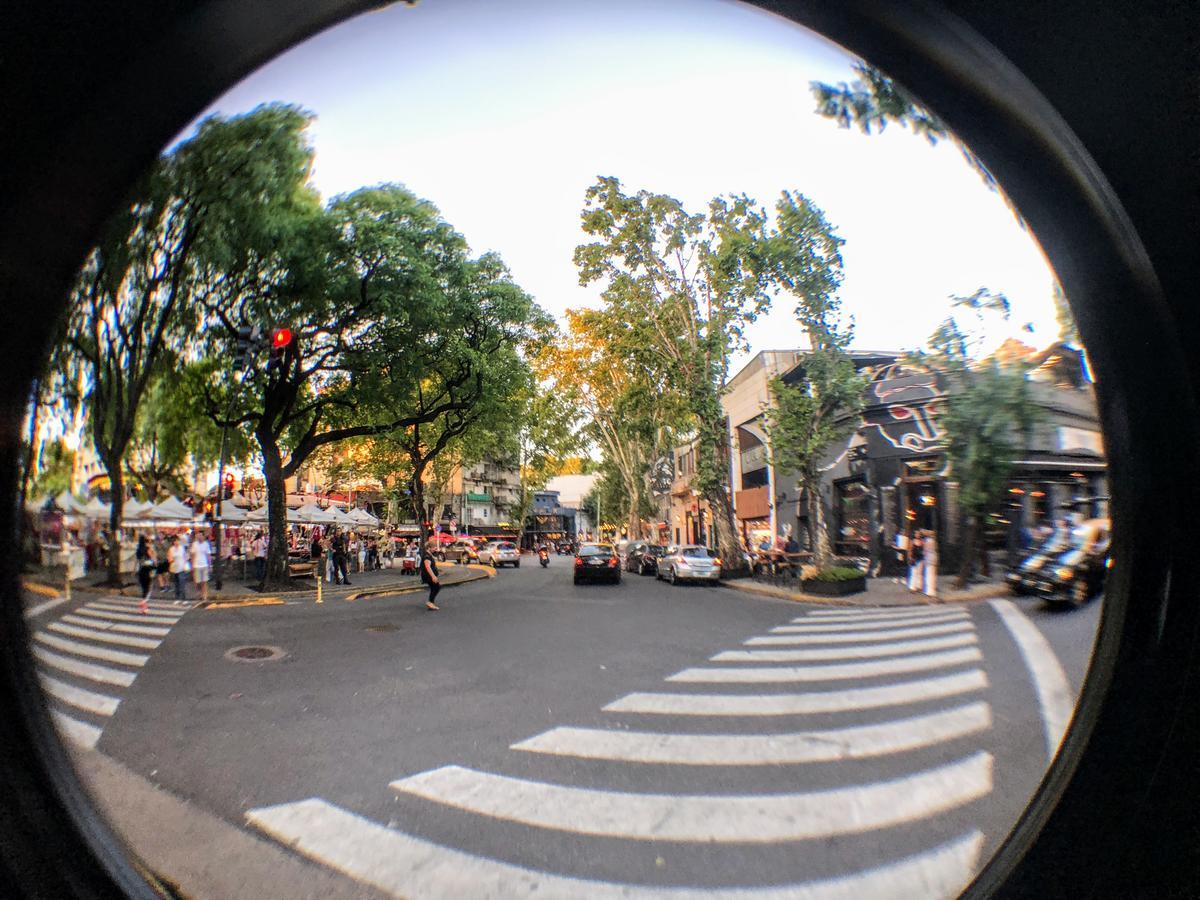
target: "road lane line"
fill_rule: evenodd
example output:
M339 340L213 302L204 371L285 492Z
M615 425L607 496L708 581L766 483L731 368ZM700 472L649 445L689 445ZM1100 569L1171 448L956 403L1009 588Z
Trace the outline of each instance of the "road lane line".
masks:
M66 623L87 626L96 629L115 632L164 637L170 633L170 628L124 624L118 623L96 618L86 618L72 614L68 614L61 617L60 621Z
M181 614L186 611L184 607L171 603L158 601L147 601L147 607L152 610L159 610L171 614ZM97 602L133 609L139 609L142 601L129 599L110 597L105 597Z
M45 674L39 674L39 679L46 693L67 704L94 714L104 716L113 716L121 700L117 698L87 690L64 682Z
M603 711L670 715L719 716L781 716L864 710L951 697L988 688L988 680L982 670L975 669L962 673L877 687L795 694L741 695L714 695L655 693L632 693L605 706Z
M170 618L160 617L149 614L126 614L102 610L96 610L86 606L76 610L75 614L106 621L119 622L141 623L164 626L172 626L179 620Z
M749 638L742 643L747 646L768 646L814 644L832 644L879 641L923 637L955 633L972 632L976 628L972 622L964 621L928 626L921 626L882 631L877 630L846 633L822 633L809 635L783 634Z
M91 645L55 636L44 631L40 631L34 634L34 639L51 647L70 653L81 656L138 667L145 665L149 660L149 656L129 653Z
M893 628L910 628L914 625L939 625L949 622L970 622L972 614L964 612L945 612L938 616L906 617L899 619L853 619L834 622L824 619L817 620L793 619L792 625L779 625L770 630L774 634L786 635L823 634L832 631L871 631Z
M436 844L371 821L316 798L250 810L246 821L288 848L334 870L396 896L430 898L484 897L502 899L539 897L576 900L857 900L864 897L904 900L915 897L938 899L956 897L976 873L984 838L977 829L928 851L865 871L826 880L798 884L724 888L647 885L606 882L567 877L478 856Z
M48 630L77 637L120 645L135 647L143 649L155 649L161 644L161 640L133 636L87 627L81 627L60 622L54 622L47 626Z
M511 745L511 749L555 755L656 764L738 766L797 764L871 758L932 746L985 731L992 726L990 706L982 701L947 710L883 723L832 730L762 735L696 735L564 727L558 727Z
M175 622L182 618L182 612L153 609L145 613L138 612L138 607L134 605L123 605L100 602L93 602L85 605L85 608L117 614L136 615Z
M94 748L101 735L101 730L92 725L79 721L56 710L51 710L51 716L61 735L81 746L87 748Z
M956 762L891 781L803 793L756 795L683 795L627 793L586 789L525 780L453 766L442 767L392 782L391 789L479 815L559 831L625 839L700 842L774 843L855 834L927 819L985 796L992 790L992 756L979 751Z
M66 597L60 597L48 600L46 600L24 611L25 618L30 619L67 602Z
M922 671L981 661L983 657L976 647L937 653L861 663L793 667L715 668L689 668L668 677L665 681L703 683L761 683L806 682L863 678Z
M1017 645L1031 676L1040 707L1048 758L1052 760L1056 754L1074 713L1074 696L1065 672L1050 644L1037 627L1010 600L994 599L988 601L999 616Z
M31 651L35 658L44 664L76 676L102 683L128 687L132 684L136 676L135 674L59 655L36 645L31 645Z
M840 646L798 649L758 649L723 651L709 658L714 662L796 662L843 659L858 659L891 656L975 645L979 642L977 636L973 633L890 643L878 643L861 646Z
M960 611L965 611L964 607L953 605L921 606L883 608L879 607L855 609L824 609L810 610L803 619L850 619L900 617L919 615L925 615L934 616L951 610Z

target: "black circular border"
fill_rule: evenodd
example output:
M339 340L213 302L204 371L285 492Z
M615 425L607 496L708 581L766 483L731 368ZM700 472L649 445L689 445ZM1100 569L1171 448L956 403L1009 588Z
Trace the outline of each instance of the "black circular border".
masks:
M1063 751L1014 833L971 890L1018 896L1119 895L1155 879L1178 887L1168 854L1194 835L1189 784L1200 744L1191 706L1197 625L1195 525L1190 519L1200 497L1190 471L1199 447L1193 374L1177 337L1187 326L1180 271L1155 269L1111 186L1062 117L1027 79L970 25L939 7L920 2L756 3L815 29L889 72L941 115L995 173L1041 242L1071 298L1094 367L1111 466L1115 561L1091 676ZM0 72L5 91L0 142L0 365L0 507L13 509L24 399L74 272L105 215L164 143L219 93L274 55L325 27L378 4L338 0L172 3L134 1L117 14L102 4L20 9L7 18ZM40 896L155 896L130 865L119 840L93 811L51 728L32 672L19 602L1 609L0 715L4 723L0 761L0 894ZM1020 38L1029 10L1010 9L1007 19L980 3L947 3L1002 45L1015 22L1013 49L1030 51L1037 30ZM5 518L0 533L0 587L17 597L13 519ZM1054 32L1045 53L1062 53L1068 44ZM1049 17L1070 36L1069 19ZM1159 273L1174 289L1165 299ZM1195 186L1185 174L1180 191Z

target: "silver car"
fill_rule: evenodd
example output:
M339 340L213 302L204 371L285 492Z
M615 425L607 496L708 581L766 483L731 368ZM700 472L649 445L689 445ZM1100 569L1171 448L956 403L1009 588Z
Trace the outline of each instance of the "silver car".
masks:
M490 564L494 568L498 568L503 565L512 565L515 569L520 567L520 552L515 543L508 541L495 541L485 544L478 552L479 563Z
M660 580L665 580L672 584L682 581L698 581L715 582L719 580L721 572L721 561L711 549L701 545L683 545L668 548L665 555L658 561L656 577Z

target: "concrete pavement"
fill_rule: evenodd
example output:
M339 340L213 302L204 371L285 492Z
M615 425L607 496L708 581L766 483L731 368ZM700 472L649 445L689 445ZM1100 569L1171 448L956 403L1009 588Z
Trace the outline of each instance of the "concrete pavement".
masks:
M909 590L902 580L897 578L880 577L867 579L867 590L858 594L836 597L809 594L746 578L723 580L720 584L727 588L761 596L821 605L857 607L923 606L978 601L1007 596L1009 591L1005 583L994 579L974 584L963 590L954 589L952 577L943 579L939 587L939 596L935 598Z

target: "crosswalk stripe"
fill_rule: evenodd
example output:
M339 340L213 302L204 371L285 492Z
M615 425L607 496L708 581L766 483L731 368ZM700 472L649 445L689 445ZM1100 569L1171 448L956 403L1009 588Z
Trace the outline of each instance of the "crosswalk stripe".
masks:
M67 601L65 597L57 597L42 602L25 610L24 614L25 618L30 619L58 606L65 604Z
M978 733L992 726L989 704L977 702L947 710L883 723L832 730L760 735L705 735L644 732L567 727L558 727L512 745L512 749L548 754L654 764L740 766L763 765L786 765L870 758L927 747Z
M833 644L880 641L933 636L945 634L969 632L975 630L972 622L963 621L929 626L922 626L882 631L877 630L845 633L822 633L810 635L782 634L750 638L742 643L748 646L768 646L810 644Z
M164 637L170 633L171 628L125 624L94 618L90 619L72 614L66 614L60 620L61 622L85 626L106 631Z
M101 735L101 730L87 723L81 722L56 710L51 710L51 716L60 733L73 742L87 748L94 748Z
M145 649L154 649L160 645L160 640L115 633L88 627L81 627L60 622L53 622L46 627L50 630L77 637L82 637L92 640Z
M850 621L822 622L811 624L797 624L777 626L769 630L774 634L821 634L863 631L875 631L937 624L960 623L972 623L967 613L950 613L933 619L893 619L876 622Z
M806 682L862 678L922 671L981 661L983 657L977 648L966 648L936 653L860 663L795 667L713 668L688 668L665 679L672 682L723 683L759 683Z
M679 795L612 792L529 781L455 766L442 767L392 782L393 790L480 815L548 829L625 839L700 842L774 843L855 834L928 818L986 796L992 788L992 756L984 751L947 765L891 781L803 793L756 795Z
M983 670L975 669L962 673L877 687L796 694L743 695L710 695L663 693L632 693L605 706L603 711L670 715L717 716L779 716L864 710L949 697L984 689L989 685Z
M130 615L149 616L174 622L182 617L183 612L176 610L153 609L145 613L139 613L137 605L126 605L98 602L87 603L85 608L113 613Z
M69 705L97 715L113 716L121 700L117 698L95 692L66 683L45 674L40 674L39 678L44 690L51 696Z
M808 612L804 619L824 618L829 619L877 618L888 617L899 617L915 615L936 615L945 611L956 610L963 611L963 607L955 605L911 605L913 606L860 608L850 609L815 609Z
M247 811L247 821L282 844L323 865L395 896L431 898L459 898L463 897L516 898L545 897L566 900L857 900L864 897L904 900L914 897L935 899L956 897L975 874L985 837L977 829L933 849L876 868L826 880L797 884L756 887L708 888L603 882L557 875L466 853L427 841L371 821L316 798Z
M724 651L709 658L714 662L798 662L824 660L883 657L974 645L978 643L977 635L971 634L943 636L925 639L864 645L840 646L799 649L757 649Z
M106 621L140 623L173 626L178 619L155 616L151 614L127 614L95 609L85 606L76 610L75 614L91 618L100 619Z
M43 630L34 634L34 639L54 648L77 655L127 665L141 667L150 660L148 656L109 649L62 638L49 634Z
M187 611L185 607L172 603L161 601L147 601L146 606L152 610L160 610L166 613L175 614L181 614ZM105 597L97 602L129 608L136 609L140 607L142 601L125 598Z
M97 682L127 687L134 682L135 674L59 655L34 644L31 649L34 656L42 663L73 675Z

